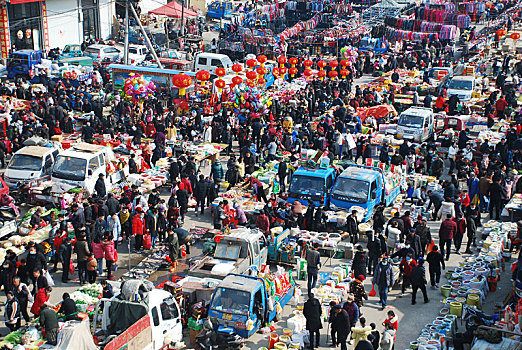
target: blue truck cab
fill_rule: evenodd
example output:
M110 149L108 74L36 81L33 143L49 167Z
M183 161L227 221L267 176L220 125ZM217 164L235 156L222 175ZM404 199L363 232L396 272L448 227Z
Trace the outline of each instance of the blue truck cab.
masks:
M401 183L394 187L386 183L385 178L384 171L377 167L353 164L346 168L337 179L335 184L332 189L330 199L330 208L334 210L338 209L343 210L349 210L353 207L358 207L363 209L363 218L362 222L366 222L372 218L374 210L380 203L387 206L393 203L402 190Z
M281 316L275 303L279 303L281 310L290 300L294 296L295 284L291 284L290 288L283 295L274 297L272 301L264 280L258 277L234 274L229 274L215 289L211 299L209 311L209 316L211 320L219 325L218 330L225 328L232 328L240 336L246 339L257 332L264 324L276 320Z
M324 206L328 206L329 202L329 193L334 184L337 172L334 167L322 168L317 168L299 167L293 174L290 183L287 202L292 203L296 200L307 206L308 204L308 200L313 200L315 207Z
M12 79L23 77L29 79L34 76L34 66L40 64L42 61L42 52L39 50L29 50L25 49L23 50L19 50L11 53L8 59L7 70L7 78Z
M380 38L363 37L360 42L359 47L359 51L364 51L362 52L371 51L380 54L384 54L387 52L388 48L388 43L387 41Z
M216 2L212 2L208 8L207 16L211 18L218 19L223 19L232 15L233 11L233 4L230 2L226 2L214 1Z

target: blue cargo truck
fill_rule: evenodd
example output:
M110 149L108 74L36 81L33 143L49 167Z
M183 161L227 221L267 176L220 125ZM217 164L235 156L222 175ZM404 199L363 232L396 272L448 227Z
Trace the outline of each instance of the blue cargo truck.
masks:
M363 222L370 220L376 207L381 204L387 206L394 202L405 187L405 179L398 173L391 173L383 171L381 168L362 165L351 164L338 177L331 191L330 198L330 209L349 210L353 207L359 207L363 209Z
M307 206L308 204L308 200L312 200L315 206L328 206L329 202L329 193L335 181L336 175L336 169L332 167L324 168L317 168L299 167L293 174L290 183L287 202L292 203L296 200Z

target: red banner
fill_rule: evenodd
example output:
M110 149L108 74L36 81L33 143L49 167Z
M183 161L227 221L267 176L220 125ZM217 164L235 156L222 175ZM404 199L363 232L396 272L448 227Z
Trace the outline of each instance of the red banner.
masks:
M8 14L7 7L4 6L0 8L0 52L2 58L7 58L11 47L9 27Z
M49 44L49 39L48 24L47 17L46 2L42 2L42 18L43 26L44 40L44 44L42 49L43 51L47 51L50 49Z
M44 0L12 0L10 1L11 5L21 4L26 3L37 2L46 1Z

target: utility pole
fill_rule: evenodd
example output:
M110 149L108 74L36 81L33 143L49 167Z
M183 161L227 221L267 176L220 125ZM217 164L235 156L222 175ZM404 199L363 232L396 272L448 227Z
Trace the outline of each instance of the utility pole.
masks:
M182 38L184 38L184 14L185 2L186 1L182 0L181 18L181 31L180 33Z
M160 61L152 44L137 14L133 4L128 3L127 7L130 7L130 9L140 28L147 44L149 50L158 65L159 69L163 69L163 66Z
M129 0L125 0L125 18L124 39L124 64L128 66L128 62L129 42Z

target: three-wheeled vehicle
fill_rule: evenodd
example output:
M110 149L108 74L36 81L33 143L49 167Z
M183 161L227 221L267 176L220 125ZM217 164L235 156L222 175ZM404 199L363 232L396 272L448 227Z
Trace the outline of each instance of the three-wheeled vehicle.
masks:
M80 45L73 44L75 45L66 45L60 54L59 59L65 58L78 57L83 55L83 53Z

